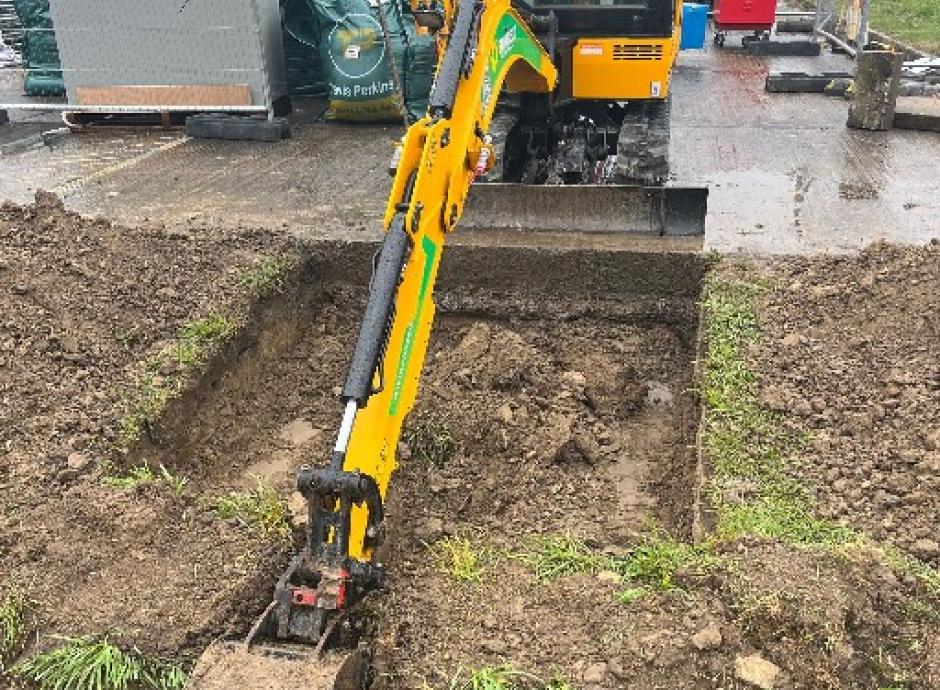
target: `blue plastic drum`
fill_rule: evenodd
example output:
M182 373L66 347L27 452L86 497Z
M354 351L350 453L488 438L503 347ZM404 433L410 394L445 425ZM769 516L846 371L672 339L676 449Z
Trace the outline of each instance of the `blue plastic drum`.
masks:
M682 31L681 35L680 50L697 49L704 49L705 39L707 31L708 12L709 8L708 4L684 3L683 8Z

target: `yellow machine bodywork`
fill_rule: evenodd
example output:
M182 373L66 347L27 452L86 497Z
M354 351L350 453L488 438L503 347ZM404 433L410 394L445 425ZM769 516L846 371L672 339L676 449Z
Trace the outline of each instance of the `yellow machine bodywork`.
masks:
M479 51L468 74L460 79L450 116L437 119L429 115L412 125L404 136L385 217L387 231L398 213L405 213L405 225L413 246L397 292L394 318L382 363L385 384L356 415L343 469L348 472L360 472L374 478L384 496L396 462L397 445L404 420L414 403L435 312L433 291L445 238L460 217L482 152L487 146L483 135L488 129L502 85L511 90L549 93L555 86L557 74L553 63L519 15L511 7L509 0L485 0L479 26ZM364 544L368 513L364 505L353 508L350 530L349 557L367 562L373 554Z
M681 38L682 3L678 1L675 5L672 36L666 37L582 37L574 45L572 53L572 96L577 99L611 100L620 101L655 99L665 99L669 95L672 70L678 55Z
M582 38L574 45L572 57L572 94L576 99L623 100L665 99L669 95L670 77L678 49L678 42L674 36L666 39Z

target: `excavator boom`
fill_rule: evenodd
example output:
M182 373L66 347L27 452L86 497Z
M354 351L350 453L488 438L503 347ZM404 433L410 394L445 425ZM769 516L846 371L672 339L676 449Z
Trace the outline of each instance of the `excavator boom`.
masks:
M274 600L251 634L322 646L337 615L383 582L383 569L372 557L384 534L384 499L396 462L396 453L403 422L414 404L435 311L433 292L445 239L460 218L473 180L493 167L492 148L486 135L502 86L513 90L550 94L558 78L552 61L509 0L475 0L457 5L429 103L428 114L408 129L395 155L394 176L385 216L385 239L375 257L366 309L342 393L343 413L332 457L326 466L303 465L296 484L309 505L308 541L276 584Z

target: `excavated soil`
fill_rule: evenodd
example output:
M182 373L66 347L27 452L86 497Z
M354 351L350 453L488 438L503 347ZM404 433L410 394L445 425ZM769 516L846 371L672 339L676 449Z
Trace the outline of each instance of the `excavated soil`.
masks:
M444 255L436 325L415 417L450 431L456 452L439 466L405 453L389 497L389 534L382 552L390 582L354 615L376 647L374 688L447 688L459 667L509 664L546 678L561 672L575 688L757 688L751 672L775 668L772 688L935 688L940 682L940 604L915 578L879 564L862 552L851 558L752 539L723 544L718 552L730 565L705 576L679 571L680 590L621 605L608 575L578 575L540 584L517 560L496 557L478 582L458 582L438 568L432 546L445 536L468 535L502 554L536 535L576 534L600 552L622 553L656 526L687 539L695 519L697 398L694 393L701 263L686 256L454 247ZM3 511L0 515L0 588L25 587L36 604L31 626L42 635L97 633L164 658L193 659L214 639L240 636L264 608L293 544L212 513L211 499L264 479L288 501L297 465L326 459L339 413L336 388L342 381L366 291L372 245L294 244L267 233L127 229L66 214L54 199L41 195L35 208L4 206L0 215L0 372ZM820 508L929 559L930 524L936 525L937 330L938 256L935 246L922 251L875 248L859 259L792 260L742 273L772 276L759 309L765 344L750 353L768 403L814 433L817 452L801 470L818 491ZM125 457L113 449L125 397L142 362L166 345L186 322L213 312L233 313L243 325ZM190 480L181 497L160 485L125 490L103 484L100 463L107 460L125 468L146 460ZM254 299L241 279L260 257L286 255L298 259L280 294ZM848 423L878 405L885 413L867 426Z
M260 603L267 597L268 577L278 570L289 549L215 519L194 496L204 491L211 494L232 482L223 471L201 473L183 499L149 485L131 491L106 487L101 480L101 461L114 459L124 468L143 459L118 457L113 449L121 418L139 363L171 341L185 323L218 309L248 313L250 299L238 278L262 257L292 252L286 241L267 233L247 231L221 235L167 231L159 226L136 229L114 227L106 221L85 220L64 211L56 198L40 193L35 206L21 208L5 204L0 211L0 438L0 563L0 590L24 588L35 603L31 622L43 634L107 633L114 641L136 646L148 653L172 656L197 650L202 644L241 625L245 602Z
M759 316L764 333L763 346L752 355L767 407L788 415L793 426L812 435L811 448L800 471L804 481L815 488L821 514L861 529L878 539L888 541L933 564L940 565L940 293L940 244L910 250L876 243L855 259L829 258L794 259L774 264L768 274L771 287L760 303Z

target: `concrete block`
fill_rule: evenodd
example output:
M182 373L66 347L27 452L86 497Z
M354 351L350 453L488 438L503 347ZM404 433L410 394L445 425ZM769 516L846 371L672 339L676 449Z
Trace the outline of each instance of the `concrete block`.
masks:
M747 48L750 54L762 56L797 56L812 57L819 56L821 51L820 46L816 41L808 40L756 40L747 42Z
M940 98L924 97L899 97L896 104L893 122L894 128L925 131L940 132Z
M776 29L778 33L813 33L815 21L813 16L809 17L781 17L777 20Z
M773 71L768 73L765 83L765 88L768 92L779 93L824 93L826 88L832 80L843 79L852 79L852 74L845 72L824 72L818 73Z
M857 56L856 73L848 115L847 127L876 131L883 131L891 128L894 118L895 105L898 97L901 71L904 59L904 54L887 50L864 50Z
M254 117L228 114L210 113L192 115L186 119L186 132L188 136L196 138L235 140L246 140L274 142L291 137L291 130L287 118L262 119Z

